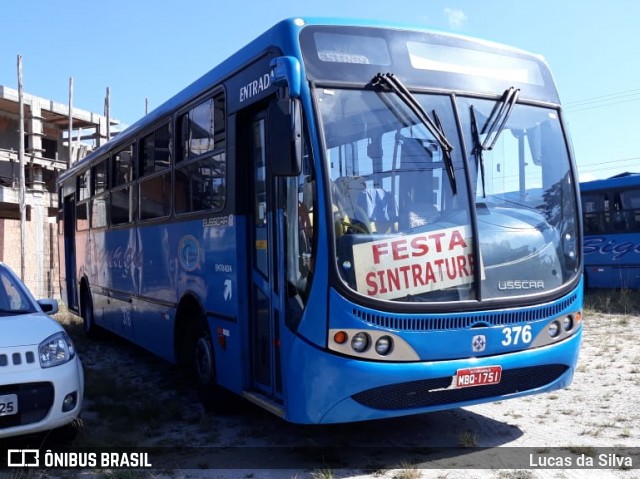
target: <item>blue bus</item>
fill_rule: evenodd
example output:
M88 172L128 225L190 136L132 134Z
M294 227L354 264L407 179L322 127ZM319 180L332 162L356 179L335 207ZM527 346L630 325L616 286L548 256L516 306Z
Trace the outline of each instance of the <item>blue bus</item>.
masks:
M580 183L584 232L584 277L586 287L597 288L640 289L640 173L627 172L604 179Z
M238 395L294 423L341 423L421 413L550 391L570 385L577 361L582 332L582 238L577 177L556 88L544 59L514 48L455 35L362 21L296 18L280 22L59 177L61 281L68 307L82 316L87 335L106 329L192 372L201 400L208 408L221 410Z

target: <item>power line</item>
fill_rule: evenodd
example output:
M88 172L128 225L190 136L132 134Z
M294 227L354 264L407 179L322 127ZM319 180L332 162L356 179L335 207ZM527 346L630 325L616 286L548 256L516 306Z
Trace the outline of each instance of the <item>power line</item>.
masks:
M564 106L572 106L580 104L606 100L607 99L622 96L636 95L640 95L640 89L634 89L632 90L628 90L602 95L587 98L568 102L564 102Z
M619 101L615 102L610 102L589 106L582 108L569 108L565 110L570 113L580 112L593 109L606 107L615 105L620 104L628 104L628 103L640 100L640 96L636 97L638 98L633 98Z
M622 163L640 160L640 157L633 157L629 158L600 162L593 165L586 165L582 166L578 165L578 169L580 173L593 172L607 170L611 170L613 165L619 168L627 168ZM631 166L636 166L634 165L628 165Z
M576 112L588 110L596 108L600 108L608 106L640 100L640 89L633 89L587 98L564 103L565 110L568 112Z

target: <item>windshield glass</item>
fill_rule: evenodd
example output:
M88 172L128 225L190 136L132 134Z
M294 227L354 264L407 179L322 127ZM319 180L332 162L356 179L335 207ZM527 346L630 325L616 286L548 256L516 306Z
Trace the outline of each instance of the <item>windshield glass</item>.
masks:
M516 104L508 115L503 118L505 124L490 141L486 141L492 113L501 102L473 99L458 99L474 185L483 270L486 280L482 284L482 298L489 298L547 290L559 286L574 276L579 268L575 190L570 174L568 153L557 111L552 109Z
M334 226L337 269L343 281L356 292L371 298L408 302L431 302L490 299L541 293L556 289L577 274L579 266L575 190L571 180L569 156L556 110L517 103L517 91L510 90L495 100L453 97L433 94L411 94L408 100L393 89L324 89L316 91L324 128ZM476 211L475 227L470 216Z
M506 99L483 100L432 94L409 94L419 103L428 120L394 92L382 89L324 89L316 91L324 130L330 179L337 267L342 280L355 291L370 298L406 302L435 302L461 300L478 300L539 293L555 289L574 276L578 267L575 190L571 182L569 157L556 110L524 105L513 100L499 116L500 128L484 128ZM476 209L478 238L474 238L471 214ZM455 118L458 111L461 131ZM464 171L467 160L471 171ZM438 128L429 127L429 120ZM490 142L483 141L490 134Z
M318 100L323 117L329 166L338 268L342 278L351 288L369 297L400 301L440 301L475 298L473 244L463 161L451 98L444 95L416 95L423 109L438 128L435 132L403 101L393 92L328 89L318 91ZM443 141L436 136L443 135L451 147L450 153L443 149ZM447 172L447 165L452 166L453 176Z
M16 277L8 272L4 267L0 267L0 315L28 313L36 311L34 306Z

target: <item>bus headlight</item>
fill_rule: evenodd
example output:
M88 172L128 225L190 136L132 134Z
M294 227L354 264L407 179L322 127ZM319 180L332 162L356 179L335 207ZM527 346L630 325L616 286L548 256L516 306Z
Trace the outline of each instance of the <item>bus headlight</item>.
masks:
M359 332L352 338L351 345L355 352L363 352L368 349L370 341L368 334L361 332Z
M564 331L570 331L573 327L574 322L573 321L573 317L569 315L565 317L563 321L563 327Z
M379 330L370 330L341 328L329 329L329 334L328 349L337 352L342 355L356 357L360 360L383 361L412 361L410 362L420 361L420 357L409 343L401 337L391 332Z
M557 337L560 331L560 325L558 321L554 321L549 324L548 328L549 336L553 338Z
M391 337L387 336L382 336L376 341L375 345L375 349L378 354L382 356L386 356L392 349L393 343Z

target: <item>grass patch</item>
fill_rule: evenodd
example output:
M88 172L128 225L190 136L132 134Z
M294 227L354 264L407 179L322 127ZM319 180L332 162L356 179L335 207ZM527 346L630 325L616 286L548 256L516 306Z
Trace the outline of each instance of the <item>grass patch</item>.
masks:
M334 479L335 476L334 476L333 472L329 469L321 469L319 470L315 470L311 472L311 477L314 479Z
M478 436L476 432L472 431L464 431L458 435L458 446L465 447L469 448L478 446Z
M584 305L587 312L626 315L636 315L640 314L640 295L637 290L617 289L585 289Z
M421 479L421 472L415 467L407 463L403 463L399 466L402 468L393 475L393 479Z

